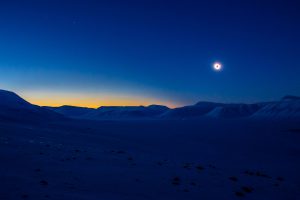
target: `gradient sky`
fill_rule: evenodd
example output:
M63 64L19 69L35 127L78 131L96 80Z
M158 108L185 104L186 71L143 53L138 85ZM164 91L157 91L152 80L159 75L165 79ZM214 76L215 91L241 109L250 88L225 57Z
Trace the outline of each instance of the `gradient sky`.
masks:
M215 1L138 0L74 1L53 0L19 1L0 1L0 88L14 91L32 103L43 105L61 105L65 104L92 107L104 105L135 105L164 104L172 107L196 103L201 100L228 102L249 102L275 100L287 94L300 95L300 11L300 3L294 0L271 1L257 0ZM212 71L212 63L219 60L225 67L221 72Z

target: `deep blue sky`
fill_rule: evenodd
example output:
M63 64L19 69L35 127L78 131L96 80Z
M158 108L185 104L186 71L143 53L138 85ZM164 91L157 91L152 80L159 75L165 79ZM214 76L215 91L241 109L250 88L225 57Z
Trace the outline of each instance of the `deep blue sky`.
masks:
M102 105L124 105L162 103L172 106L191 104L201 100L229 102L248 102L272 100L277 99L286 94L300 95L300 7L296 0L248 1L195 1L171 1L157 0L117 1L113 0L101 1L87 1L40 0L12 1L0 1L0 88L15 91L34 103L44 105L49 104L53 105L68 104L90 106L94 107ZM219 60L225 68L220 72L212 71L212 64Z

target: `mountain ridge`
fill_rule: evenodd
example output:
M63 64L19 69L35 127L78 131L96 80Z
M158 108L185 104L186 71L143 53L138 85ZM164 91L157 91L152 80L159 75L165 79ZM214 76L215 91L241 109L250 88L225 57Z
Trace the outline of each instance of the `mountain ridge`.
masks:
M171 109L163 105L135 106L101 106L98 108L94 108L71 106L67 105L56 107L45 106L43 107L31 104L13 92L4 90L0 90L0 117L5 118L5 117L22 119L22 116L28 115L34 119L43 118L57 118L62 117L95 120L119 120L142 119L176 119L174 120L209 118L222 118L231 119L238 118L261 119L300 119L300 97L291 95L284 96L281 100L277 101L247 104L245 103L222 103L203 101L198 102L193 105L185 106Z
M0 90L0 120L3 121L16 121L37 122L48 120L59 120L65 118L64 116L48 109L35 105L32 104L28 102L15 93L10 91L2 90Z

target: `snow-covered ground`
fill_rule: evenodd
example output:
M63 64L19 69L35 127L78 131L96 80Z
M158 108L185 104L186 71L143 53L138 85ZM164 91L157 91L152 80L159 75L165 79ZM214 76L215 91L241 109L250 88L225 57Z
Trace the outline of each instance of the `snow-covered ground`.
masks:
M205 119L196 121L188 120L169 121L165 120L99 121L69 120L51 121L36 123L20 123L0 122L0 129L0 199L59 199L82 200L86 199L129 200L204 199L213 199L292 200L300 199L300 125L292 122L280 122L274 123L266 121Z
M97 109L79 108L67 106L59 108L48 108L32 105L13 93L0 90L0 200L30 199L81 200L176 200L203 199L207 200L232 199L267 200L300 200L300 146L299 97L287 97L277 102L254 104L224 104L204 102L182 108L172 109L163 106L133 107L104 107ZM75 119L88 114L93 120Z

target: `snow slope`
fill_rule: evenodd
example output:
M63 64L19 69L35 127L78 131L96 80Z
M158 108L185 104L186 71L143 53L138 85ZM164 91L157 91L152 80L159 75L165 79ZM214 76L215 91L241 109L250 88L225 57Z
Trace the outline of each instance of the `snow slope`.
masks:
M207 112L206 116L218 118L243 118L251 116L254 113L258 111L262 107L258 104L223 104L223 105L216 107L208 113Z
M281 101L251 105L237 104L224 104L201 102L196 105L171 110L162 106L136 107L102 107L96 110L95 119L148 119L152 119L174 110L177 118L188 116L187 120L130 120L100 121L62 118L60 114L47 109L32 105L13 93L0 90L0 200L24 199L93 200L103 199L108 200L195 200L199 199L214 200L233 200L237 199L258 200L300 200L300 123L292 120L279 120L275 122L267 120L254 120L247 117L234 117L267 110L266 116L289 116L298 112L298 99L294 97L285 97ZM233 120L226 120L229 116ZM38 123L43 119L44 123Z
M5 108L25 109L29 109L35 107L29 103L14 93L9 91L3 90L0 89L0 107L2 108L6 107Z
M94 111L96 110L92 108L80 107L73 106L63 105L65 106L56 107L52 107L46 106L47 109L52 110L63 115L67 117L74 118L82 118L82 116Z
M169 108L165 106L155 105L151 105L146 107L144 106L103 106L97 109L82 116L81 118L88 119L100 120L103 119L114 119L118 120L123 119L127 120L138 119L151 119L155 118L168 110L169 110Z
M54 120L58 120L62 118L63 118L62 115L44 108L34 105L31 104L12 92L3 90L0 90L0 120L3 121L33 121L50 120L48 119Z
M270 102L257 103L253 104L228 104L220 103L204 102L200 102L192 106L187 106L179 108L172 109L161 115L161 119L198 119L210 117L222 119L221 118L229 119L236 118L246 118L264 120L262 119L273 120L284 120L282 119L291 120L300 120L300 98L295 96L284 96L280 101Z
M254 200L295 200L300 199L300 145L299 124L272 123L263 121L252 120L221 120L212 118L203 120L152 120L112 121L72 120L57 122L40 126L25 126L18 123L0 123L0 200L26 199L41 200L45 199L66 200L195 200L201 199L210 200L237 200L241 199Z
M221 118L242 118L247 117L251 115L261 108L262 107L258 104L226 104L220 103L204 102L200 102L192 106L187 106L180 108L176 108L167 112L162 115L162 118L169 119L194 119L206 117Z
M268 103L262 108L256 112L251 116L251 118L256 119L273 119L277 120L284 119L296 119L300 120L300 99L299 97L291 96L286 96L281 99L281 101Z

